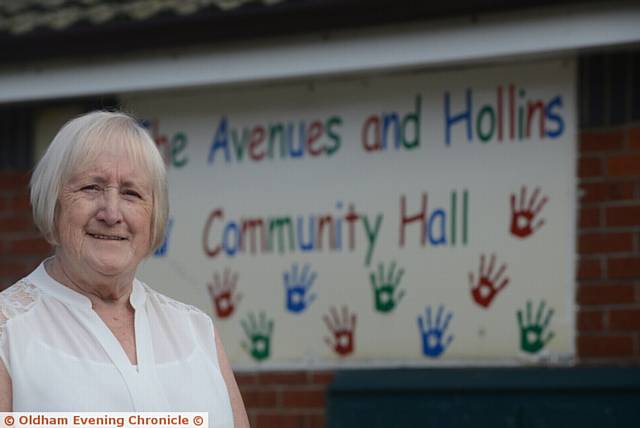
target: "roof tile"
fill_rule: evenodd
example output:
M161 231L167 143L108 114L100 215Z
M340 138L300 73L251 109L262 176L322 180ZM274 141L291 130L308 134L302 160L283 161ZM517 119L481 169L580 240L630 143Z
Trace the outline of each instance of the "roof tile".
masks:
M4 0L0 2L0 31L12 35L17 36L25 34L40 28L45 28L62 32L77 23L88 22L95 26L103 25L120 17L137 21L145 21L161 13L172 13L178 16L185 16L195 14L209 8L214 7L222 11L232 10L249 3L255 3L270 6L287 0L133 0L127 1L117 0Z

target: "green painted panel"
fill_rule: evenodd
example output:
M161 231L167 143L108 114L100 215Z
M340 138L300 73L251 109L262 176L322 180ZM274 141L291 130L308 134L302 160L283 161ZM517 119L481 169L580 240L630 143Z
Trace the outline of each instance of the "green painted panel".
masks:
M456 369L434 370L375 370L339 372L328 390L328 428L361 427L375 428L404 427L544 428L557 427L640 427L640 369L633 368L567 369Z

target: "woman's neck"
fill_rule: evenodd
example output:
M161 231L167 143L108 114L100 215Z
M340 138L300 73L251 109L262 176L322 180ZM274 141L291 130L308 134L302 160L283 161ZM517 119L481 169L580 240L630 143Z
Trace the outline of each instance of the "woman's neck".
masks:
M133 283L133 276L130 275L107 277L97 274L88 274L78 271L65 262L64 255L57 254L45 264L45 268L51 277L65 286L89 298L94 308L101 307L119 307L128 306Z

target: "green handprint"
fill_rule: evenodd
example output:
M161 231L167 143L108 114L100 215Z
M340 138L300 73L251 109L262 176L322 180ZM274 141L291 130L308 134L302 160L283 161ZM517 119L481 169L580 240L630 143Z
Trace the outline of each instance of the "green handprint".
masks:
M248 313L248 323L245 319L241 320L241 324L247 336L251 342L250 346L244 340L241 344L242 348L257 361L261 361L267 359L270 354L270 341L274 325L273 320L268 321L264 312L260 312L259 319L259 323L257 322L254 313Z
M396 265L395 261L392 261L389 266L388 275L385 279L383 263L379 263L378 268L378 276L377 281L374 270L370 274L370 280L374 293L374 302L375 310L385 313L394 309L397 304L405 294L405 290L399 290L396 294L396 289L404 273L404 269L400 268L400 269L395 277L394 276Z
M535 322L532 322L532 304L530 300L527 300L526 311L526 326L524 323L521 309L517 311L517 317L521 335L521 349L525 352L532 353L536 353L542 349L555 335L553 331L549 332L543 340L543 335L555 311L551 307L548 311L543 323L542 321L545 305L545 300L541 301L536 314Z

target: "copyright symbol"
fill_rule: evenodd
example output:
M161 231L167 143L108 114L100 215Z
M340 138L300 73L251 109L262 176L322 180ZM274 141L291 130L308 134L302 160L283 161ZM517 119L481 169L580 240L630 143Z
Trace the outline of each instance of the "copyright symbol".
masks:
M13 416L5 416L4 421L6 425L10 426L14 424L14 420L15 421Z
M204 421L202 417L200 416L195 416L193 421L196 426L200 426L202 425Z

